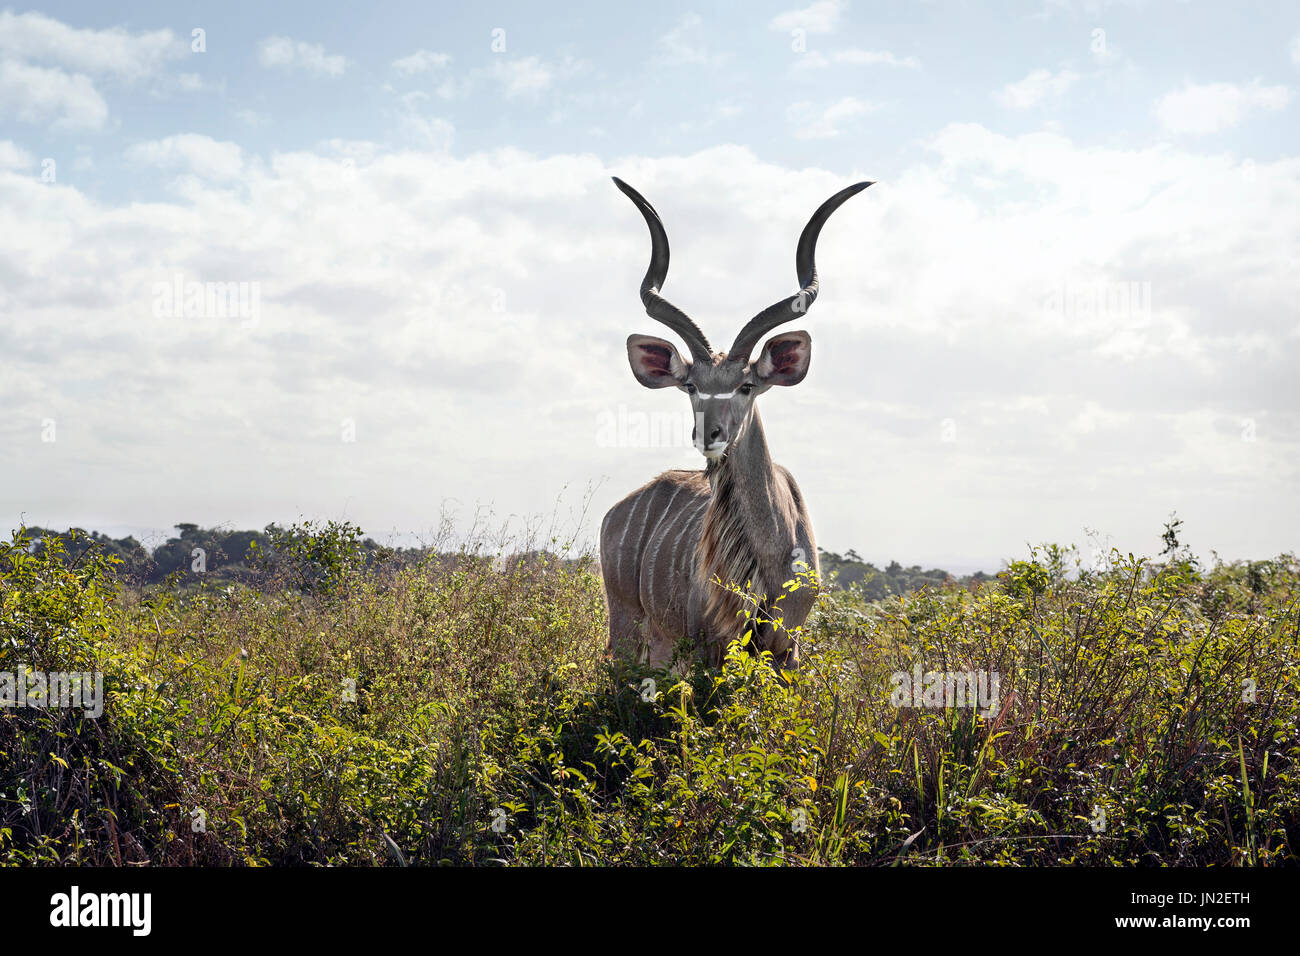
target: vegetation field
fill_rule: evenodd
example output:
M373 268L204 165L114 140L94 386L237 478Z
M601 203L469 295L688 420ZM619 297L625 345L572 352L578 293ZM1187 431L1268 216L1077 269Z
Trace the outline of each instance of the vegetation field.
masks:
M1081 567L1073 549L1040 546L993 577L928 580L902 593L829 560L817 608L802 637L802 668L781 674L737 643L721 671L690 665L659 673L607 660L601 579L592 561L557 544L503 562L469 550L407 554L369 546L350 525L302 526L241 540L252 552L237 575L198 572L179 561L161 581L131 570L107 540L20 532L0 546L0 672L103 672L103 715L38 705L0 708L0 862L9 865L994 865L1294 865L1300 845L1300 565L1295 556L1201 567L1179 543L1174 523L1159 560L1112 553L1099 567ZM899 676L937 672L997 674L996 698L979 706L926 706L898 698Z

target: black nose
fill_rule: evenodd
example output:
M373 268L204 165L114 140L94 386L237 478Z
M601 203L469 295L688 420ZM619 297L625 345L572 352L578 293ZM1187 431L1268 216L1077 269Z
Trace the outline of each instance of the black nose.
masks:
M710 433L710 442L715 442L720 440L723 432L721 426L715 426Z

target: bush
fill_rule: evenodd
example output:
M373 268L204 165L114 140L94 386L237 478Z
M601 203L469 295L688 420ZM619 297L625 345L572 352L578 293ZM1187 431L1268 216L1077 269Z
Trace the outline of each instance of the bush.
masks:
M1039 547L994 580L945 584L869 602L858 586L824 593L803 634L803 667L782 674L737 642L719 670L653 671L607 661L601 581L592 561L533 550L517 561L493 561L470 551L428 555L413 565L364 560L351 526L299 527L271 539L285 587L262 592L240 584L141 590L115 581L111 556L91 546L74 562L54 543L36 550L21 532L0 549L0 670L102 670L106 704L101 718L50 708L0 709L0 862L111 864L953 864L1270 865L1295 861L1300 788L1297 778L1297 590L1300 568L1294 557L1201 569L1174 553L1165 565L1115 554L1105 570L1066 573L1069 548ZM980 707L896 707L890 696L917 672L983 672L998 678Z

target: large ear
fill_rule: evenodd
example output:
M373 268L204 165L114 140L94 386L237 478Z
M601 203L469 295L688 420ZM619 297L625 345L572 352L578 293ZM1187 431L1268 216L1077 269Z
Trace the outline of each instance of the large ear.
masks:
M627 340L628 357L633 374L641 384L649 388L660 388L679 385L685 381L690 367L682 358L674 345L667 341L653 336L633 334Z
M805 330L784 332L767 341L755 366L755 370L760 381L766 385L793 386L802 381L808 371L810 360L811 338Z

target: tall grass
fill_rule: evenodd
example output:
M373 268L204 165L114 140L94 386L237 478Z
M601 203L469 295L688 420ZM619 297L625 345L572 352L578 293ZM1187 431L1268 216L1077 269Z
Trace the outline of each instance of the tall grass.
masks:
M171 587L144 592L120 585L107 558L91 548L71 563L56 544L33 553L23 534L0 546L0 670L103 670L108 700L99 720L56 709L0 709L0 861L9 864L915 864L1273 865L1296 862L1300 793L1297 767L1300 663L1300 565L1294 557L1204 569L1177 555L1160 565L1117 553L1103 572L1066 573L1069 551L1041 548L975 590L940 587L869 603L857 589L825 593L804 632L802 669L782 674L736 645L720 670L649 671L604 659L604 609L598 571L587 557L529 548L527 558L502 562L471 550L429 555L414 565L357 562L347 527L301 528L281 544L262 587ZM996 709L895 707L890 700L892 674L921 670L997 672L1000 691Z

